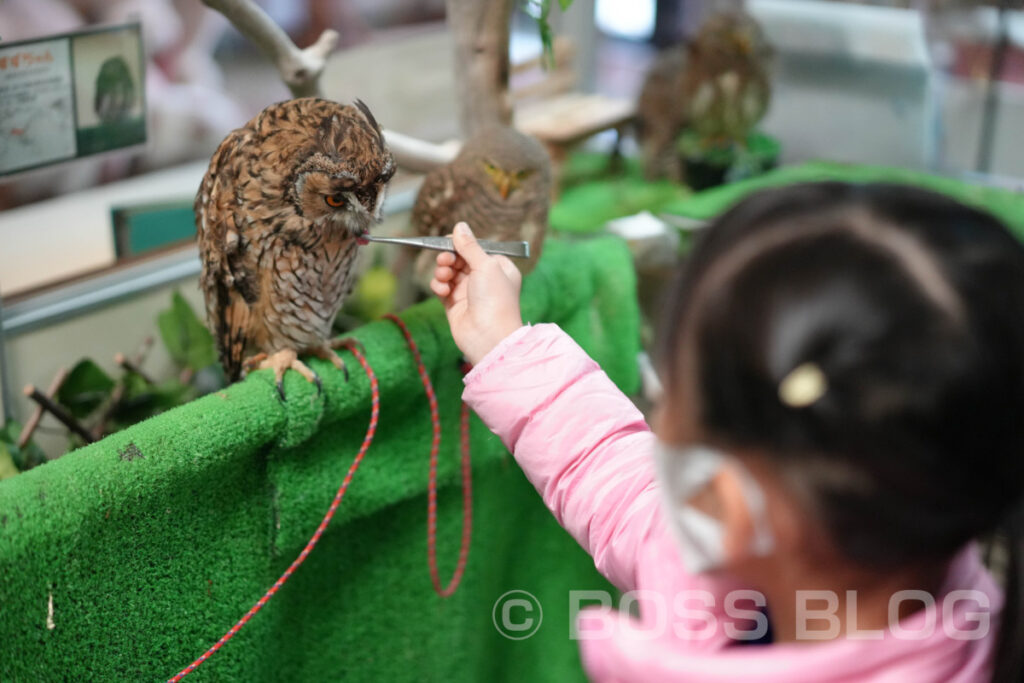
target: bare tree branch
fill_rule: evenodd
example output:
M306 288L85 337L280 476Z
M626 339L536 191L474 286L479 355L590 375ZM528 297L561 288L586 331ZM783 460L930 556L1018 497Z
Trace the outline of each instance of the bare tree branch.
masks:
M42 405L37 404L36 408L23 428L16 446L20 449L24 449L31 439L33 434L38 426L45 410ZM50 387L47 389L46 396L52 398L56 396L67 377L69 372L66 367L60 369L52 381Z
M385 138L399 166L409 171L419 173L425 173L440 165L451 162L457 154L461 146L459 142L454 140L439 144L428 142L390 130L384 130Z
M250 40L271 59L294 97L320 96L319 79L326 63L326 58L336 45L338 38L337 32L327 29L312 46L303 50L298 48L281 28L252 0L202 0L204 4L224 15L244 36Z
M299 49L283 30L252 0L201 0L205 5L225 16L242 34L256 45L274 64L293 97L321 96L320 79L328 56L337 44L338 34L332 29L325 30L315 43L306 49ZM398 164L411 171L424 172L453 159L457 151L449 145L438 145L386 130L385 135Z
M48 396L44 394L32 385L27 385L23 391L24 395L30 398L51 414L62 423L70 430L80 436L87 443L92 443L96 441L95 437L76 419L64 408Z

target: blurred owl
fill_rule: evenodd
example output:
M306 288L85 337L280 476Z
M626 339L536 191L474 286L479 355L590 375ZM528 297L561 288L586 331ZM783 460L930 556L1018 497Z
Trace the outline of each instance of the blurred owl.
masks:
M328 342L334 318L352 286L357 249L373 223L379 221L386 187L396 168L378 124L364 103L347 106L316 98L304 98L271 105L243 127L231 132L216 151L196 197L195 209L202 266L201 284L205 297L208 320L217 341L221 362L230 381L238 379L243 370L273 368L282 400L284 371L292 368L320 387L320 379L296 357L305 353L330 360L341 369L345 367Z
M466 221L478 238L497 240L524 240L530 243L531 258L527 261L518 260L517 264L524 273L531 271L540 255L547 226L552 189L551 164L546 150L536 139L507 127L490 127L482 130L468 140L456 158L450 163L432 170L425 178L414 204L412 215L412 229L419 235L448 235L458 221ZM433 256L425 253L420 256L416 269L418 281L427 282L433 269Z
M712 144L731 142L744 143L749 132L764 115L770 102L771 92L768 70L772 52L758 24L747 13L731 11L712 15L689 43L666 50L657 57L648 74L640 94L637 109L637 129L644 156L646 176L683 180L682 164L675 143L684 129L694 130L702 141Z

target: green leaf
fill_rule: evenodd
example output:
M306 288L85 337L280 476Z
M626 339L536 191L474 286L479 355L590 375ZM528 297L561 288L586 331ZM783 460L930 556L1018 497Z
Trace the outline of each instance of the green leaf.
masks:
M15 443L20 433L22 428L21 424L14 420L9 420L0 430L0 443L4 443L11 444Z
M175 378L153 385L149 385L135 375L130 375L125 377L126 383L125 395L112 416L112 426L120 429L137 423L183 404L192 399L196 393L193 387L182 383Z
M157 322L160 333L169 354L177 364L198 370L213 364L218 360L212 336L180 293L176 291L172 296L172 306L158 315Z
M82 359L73 368L57 393L56 400L77 418L86 417L102 404L109 396L116 383L91 359Z
M17 470L24 471L48 460L45 454L31 439L23 449L19 449L16 444L20 437L23 427L19 422L10 419L0 431L0 449L6 452Z
M0 442L0 481L17 475L19 471L14 461L10 451L10 447L6 443Z
M543 60L545 68L550 69L554 67L555 63L554 46L553 48L554 38L553 33L550 26L546 20L538 20L538 28L543 49Z
M553 46L554 40L554 35L548 19L551 11L551 0L524 0L523 9L527 14L535 20L542 45L542 64L545 69L553 68L555 63ZM572 0L558 0L563 10L571 4Z

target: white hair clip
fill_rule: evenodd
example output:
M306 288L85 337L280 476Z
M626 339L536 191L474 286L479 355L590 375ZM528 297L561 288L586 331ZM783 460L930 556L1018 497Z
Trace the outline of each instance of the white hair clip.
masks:
M819 366L812 362L806 362L793 369L779 384L778 393L780 400L785 404L794 408L802 408L812 405L824 395L828 388L827 378Z

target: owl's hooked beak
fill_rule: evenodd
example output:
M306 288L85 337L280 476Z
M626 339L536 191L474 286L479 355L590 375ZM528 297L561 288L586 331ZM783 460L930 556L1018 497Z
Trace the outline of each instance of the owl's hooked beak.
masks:
M507 200L510 195L518 186L518 180L516 175L494 165L489 162L485 162L484 168L503 200Z
M515 189L518 184L512 174L504 171L500 171L496 174L495 181L495 185L498 189L498 194L501 194L503 200L507 200L512 193L512 190Z
M508 173L503 173L498 181L498 189L503 199L507 199L514 187L513 180Z

